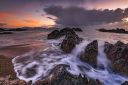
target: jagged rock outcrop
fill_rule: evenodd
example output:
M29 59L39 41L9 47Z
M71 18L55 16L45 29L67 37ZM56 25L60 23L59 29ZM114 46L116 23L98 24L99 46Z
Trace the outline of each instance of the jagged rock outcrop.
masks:
M118 42L114 44L106 43L105 46L105 53L106 53L108 58L111 62L112 66L112 68L114 71L124 75L128 75L128 44L124 44L123 42L119 41Z
M85 77L87 76L82 77L80 74L80 76L76 76L69 73L69 72L65 69L69 67L65 65L59 65L57 66L52 70L50 74L46 79L37 81L34 85L103 85L99 82L101 81L96 80L92 80L92 79Z
M59 31L60 30L55 30L48 34L47 39L56 39L68 34L69 32L74 34L74 31L81 32L83 31L79 28L71 28L65 27L67 28L64 28Z
M95 40L93 41L86 46L88 47L86 47L84 52L81 56L80 58L81 60L86 62L86 63L90 64L94 67L96 67L97 63L98 47L98 43L97 40Z
M68 31L65 38L61 44L61 48L64 52L69 53L75 48L76 44L79 44L80 41L82 41L82 38L78 38L80 37L72 30L70 31Z
M48 33L47 39L55 39L59 38L59 34L60 34L58 30L56 30L52 31L49 35Z

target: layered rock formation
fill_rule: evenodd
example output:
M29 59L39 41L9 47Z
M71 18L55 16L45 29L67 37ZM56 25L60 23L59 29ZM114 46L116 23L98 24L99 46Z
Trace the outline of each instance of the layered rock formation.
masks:
M120 41L118 41L118 42L114 44L106 43L105 46L105 51L109 60L110 60L112 65L112 69L116 72L124 75L128 75L128 44L125 44Z
M68 32L67 31L66 36L61 45L61 48L64 52L69 53L75 48L76 44L79 44L82 40L82 38L78 38L80 37L72 30Z
M86 47L84 52L81 56L81 58L80 56L81 60L88 63L94 67L96 67L97 63L98 49L98 44L97 40L95 40L93 41L86 46L88 47Z

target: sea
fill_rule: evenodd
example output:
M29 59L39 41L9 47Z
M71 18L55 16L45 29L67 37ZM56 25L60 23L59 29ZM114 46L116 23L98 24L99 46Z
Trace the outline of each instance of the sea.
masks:
M62 52L58 45L62 42L63 38L51 40L47 40L47 34L54 30L55 29L48 29L50 30L42 29L30 29L26 31L20 31L15 32L12 34L0 35L0 55L5 55L12 58L12 62L14 66L14 69L16 73L18 78L24 80L28 82L28 81L32 80L33 83L41 79L46 77L54 67L60 64L65 64L69 66L67 69L71 74L79 76L80 74L84 76L85 75L93 79L97 79L101 81L103 85L121 85L124 81L128 81L128 77L123 75L120 75L111 71L110 72L110 68L108 71L110 61L107 59L106 55L103 50L104 50L104 44L105 42L116 43L117 41L121 41L125 43L128 43L128 35L126 34L111 33L99 32L97 29L101 28L110 29L121 27L125 29L126 30L128 30L128 28L127 27L117 26L111 26L111 24L107 25L99 25L80 27L84 31L82 32L77 32L78 35L84 39L81 43L76 46L71 53L65 54L67 53ZM98 53L99 51L97 58L98 63L102 64L103 65L105 69L100 69L94 68L90 65L87 63L80 60L79 55L83 52L87 45L88 44L94 40L98 40ZM34 69L34 73L31 75L29 75L29 70L27 69ZM78 67L81 66L82 70Z

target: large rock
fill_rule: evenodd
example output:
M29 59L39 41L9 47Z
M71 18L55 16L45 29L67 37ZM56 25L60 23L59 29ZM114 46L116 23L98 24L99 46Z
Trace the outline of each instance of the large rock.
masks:
M46 79L37 81L34 85L103 85L97 80L93 80L89 78L85 77L87 76L82 77L80 74L80 76L76 76L69 73L69 72L65 69L69 67L65 65L59 65L57 66L52 70L50 74Z
M98 43L97 40L92 41L94 42L89 43L85 49L84 53L82 54L80 58L81 58L81 60L87 63L93 65L91 66L96 67L97 63L98 47Z
M83 31L79 28L71 28L65 27L67 28L64 28L59 31L60 30L55 30L48 34L47 39L56 39L68 34L69 32L73 34L74 34L74 31L82 32Z
M61 36L65 35L69 32L73 32L73 29L66 27L68 28L64 28L60 30L60 34Z
M73 30L72 31L68 31L65 38L61 44L61 48L64 52L69 53L75 48L76 44L80 44L78 43L83 40L80 38L79 37Z
M60 34L58 30L56 30L52 31L49 35L48 33L47 39L55 39L59 38Z
M111 61L113 70L118 73L125 75L127 75L128 77L128 44L125 44L119 41L115 44L111 44L107 43L105 45L105 53L106 53L109 60Z

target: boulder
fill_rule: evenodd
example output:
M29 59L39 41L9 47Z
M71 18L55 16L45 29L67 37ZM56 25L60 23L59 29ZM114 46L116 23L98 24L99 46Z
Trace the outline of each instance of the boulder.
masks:
M69 67L65 65L59 65L55 67L47 77L46 79L37 81L34 85L103 85L97 80L93 80L89 78L85 77L87 76L82 77L81 75L77 76L71 74L65 69Z
M95 40L93 41L86 46L88 47L86 47L84 52L80 57L81 60L87 63L93 65L91 66L96 67L97 63L98 49L98 44L97 40Z
M61 44L61 48L64 52L69 53L75 48L76 44L79 44L80 41L82 41L82 38L78 38L80 37L72 30L72 31L67 32L66 36L62 43Z
M121 74L126 75L128 76L128 44L124 44L123 42L119 41L117 43L113 44L106 43L105 46L105 53L106 53L108 58L111 62L112 66L112 69L116 72Z
M57 30L56 30L52 31L52 32L48 34L47 39L55 39L59 38L60 34L59 36L60 32Z

